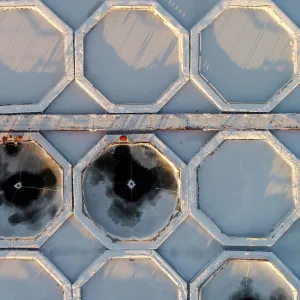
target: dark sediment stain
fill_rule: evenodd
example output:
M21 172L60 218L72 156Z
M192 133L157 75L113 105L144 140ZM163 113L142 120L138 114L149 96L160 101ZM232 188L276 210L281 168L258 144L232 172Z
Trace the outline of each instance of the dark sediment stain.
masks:
M140 151L146 154L144 162L140 162L131 155L131 146L125 144L109 148L96 159L92 164L90 168L92 175L90 180L90 184L95 185L109 181L111 183L107 185L106 195L113 201L108 210L109 217L117 224L124 226L133 227L139 222L142 215L141 206L144 204L155 205L161 189L177 192L178 188L177 178L172 167L157 154L152 148L142 144L135 144L134 147L140 147L134 151ZM146 161L151 161L155 167L149 168L144 166ZM130 190L128 183L131 179L136 185Z
M39 198L44 192L43 188L53 188L56 183L56 178L53 172L49 169L45 169L45 170L39 173L35 174L30 172L24 171L18 172L13 174L1 183L1 189L3 190L5 198L8 204L10 204L22 209L31 206L35 201L39 200ZM14 185L21 181L22 187L18 189Z
M253 280L250 278L243 278L243 280L241 281L239 289L235 292L229 297L229 300L265 300L264 298L254 291L253 284Z
M43 182L40 176L29 172L19 172L12 175L1 183L1 189L3 190L6 201L9 205L13 205L19 208L25 208L31 205L35 201L37 200L41 193L41 189L43 185ZM29 186L33 188L28 188L22 187L18 190L15 186L20 180L24 186Z
M42 177L44 187L49 187L47 188L54 187L57 183L57 179L55 175L51 169L48 168L40 172L41 179Z
M15 213L8 218L8 220L10 223L10 224L14 226L21 223L29 223L34 224L39 221L40 215L40 210L38 209L34 209L34 208L32 209L27 211L19 212Z
M232 294L229 298L229 300L292 300L292 297L288 295L284 289L280 287L279 287L274 290L272 290L269 297L265 297L260 295L256 292L254 291L253 284L253 279L244 277L242 281L241 280L240 286L237 291Z
M139 221L142 215L142 212L138 209L137 205L126 203L125 204L123 200L115 199L112 204L109 208L108 212L108 216L113 220L115 224L119 224L123 226L134 227Z
M53 205L49 207L47 211L47 212L50 216L52 220L56 215L58 209L56 205Z
M54 204L50 204L53 198L57 184L57 178L51 169L47 168L39 172L34 173L26 170L16 172L12 174L8 174L7 170L7 166L3 165L1 167L2 178L4 178L0 184L1 197L0 205L15 207L15 212L8 219L8 221L13 227L21 223L25 223L36 226L38 225L43 217L49 215L52 219L59 208ZM8 147L7 149L8 143L5 146L5 154L11 156L16 156L17 160L20 153L20 147L18 150ZM18 189L15 185L20 182L21 185Z
M20 143L17 144L13 143L7 143L4 145L5 151L5 153L10 156L17 156L20 151L22 148L22 144Z
M272 291L271 292L269 299L270 300L292 300L292 297L289 295L287 293L283 288L279 287L274 290Z
M143 167L133 159L131 155L129 146L119 146L115 148L114 156L115 160L115 165L113 170L114 174L113 179L113 189L115 194L123 199L128 202L132 202L137 203L146 193L147 195L157 179L154 172ZM131 189L128 186L129 179L134 181L135 187Z

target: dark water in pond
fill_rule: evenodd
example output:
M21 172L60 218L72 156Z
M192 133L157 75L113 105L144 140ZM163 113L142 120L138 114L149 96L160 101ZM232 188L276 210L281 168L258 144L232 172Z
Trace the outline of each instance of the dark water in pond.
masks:
M144 203L155 205L157 195L163 190L177 192L178 186L177 179L173 168L167 163L150 147L143 145L134 146L137 153L140 151L145 155L141 155L146 161L139 161L131 152L131 147L128 145L118 145L103 153L99 158L95 160L91 167L92 177L91 184L95 186L106 179L112 183L107 186L107 195L111 198L112 202L108 212L109 215L115 223L124 225L133 226L139 221L142 214L141 207ZM144 166L148 160L153 167L148 168ZM131 180L135 185L131 188L128 184Z
M154 172L145 168L132 158L129 146L117 146L114 153L114 157L113 180L113 185L114 193L118 196L129 202L137 202L146 194L148 194L157 179ZM129 188L128 183L131 179L135 185L133 188Z
M19 208L26 208L32 205L36 201L38 201L42 193L44 188L50 188L54 187L57 182L56 178L53 172L49 169L45 169L45 170L39 173L35 174L30 172L24 171L13 174L1 183L1 188L4 192L5 200L9 203ZM18 189L14 185L19 182L21 182L22 187Z
M292 300L292 297L289 296L283 288L279 287L274 290L273 289L268 297L263 296L256 292L253 286L253 279L249 278L243 278L237 291L234 292L229 298L229 300Z
M0 188L1 194L0 201L0 205L15 207L15 212L8 219L9 223L14 226L20 223L37 224L44 216L48 215L52 218L54 217L58 209L56 205L50 202L54 199L55 190L57 189L57 178L51 169L47 168L39 172L31 172L28 170L24 170L9 174L7 170L7 165L4 161L4 164L0 166L3 180L0 183ZM20 155L22 148L21 146L17 147L5 144L4 149L7 156L15 156L15 159L20 159L19 155Z

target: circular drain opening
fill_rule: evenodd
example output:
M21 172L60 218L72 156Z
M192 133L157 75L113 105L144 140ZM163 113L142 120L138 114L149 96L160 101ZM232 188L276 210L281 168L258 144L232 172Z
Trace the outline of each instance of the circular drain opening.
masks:
M135 185L136 186L135 182L131 179L128 181L127 187L128 185L129 189L132 189L130 190L134 189Z
M22 187L22 183L20 182L17 183L13 186L17 189L21 189Z

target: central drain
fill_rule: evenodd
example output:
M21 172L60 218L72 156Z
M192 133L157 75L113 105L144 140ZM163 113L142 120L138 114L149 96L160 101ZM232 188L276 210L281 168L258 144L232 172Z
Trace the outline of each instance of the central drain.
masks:
M134 189L136 185L134 181L131 179L130 179L127 184L127 186L128 186L130 190Z
M20 182L17 183L13 186L17 189L21 189L22 187L22 183Z

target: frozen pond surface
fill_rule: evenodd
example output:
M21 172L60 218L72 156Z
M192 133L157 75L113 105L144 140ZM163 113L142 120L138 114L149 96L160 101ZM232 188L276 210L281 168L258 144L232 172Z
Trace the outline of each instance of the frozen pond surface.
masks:
M175 218L180 200L180 172L151 146L107 146L82 174L85 211L99 228L104 228L113 240L149 240ZM200 167L197 174L199 193L199 207L225 234L235 237L265 237L294 206L291 167L263 141L238 140L223 143ZM149 11L123 10L108 13L84 38L84 74L97 89L112 102L117 104L132 103L144 105L155 101L180 73L180 46L177 38L161 19ZM223 12L201 34L201 61L202 73L223 97L234 103L265 102L292 77L293 70L293 41L285 29L264 9L235 8ZM0 105L38 103L65 73L63 35L36 10L22 9L0 9ZM31 238L40 233L61 210L63 197L63 174L57 164L36 143L23 141L16 151L0 142L0 246L5 238ZM26 249L26 253L43 253L50 262L51 270L45 270L33 260L0 258L0 298L6 300L66 300L63 289L49 274L66 277L73 284L84 275L84 271L107 252L107 241L91 231L72 214L62 226L37 250ZM74 300L118 299L130 300L145 299L188 300L186 296L180 297L176 284L167 275L166 269L145 258L121 258L111 260L104 264L81 289L81 299L74 294ZM221 268L202 290L201 300L294 300L290 286L268 261L232 260ZM219 242L214 235L187 214L185 219L174 227L154 250L187 284L205 269L226 247ZM43 136L74 166L107 134L91 130L79 132L42 131ZM107 112L74 79L43 112L51 114L104 114ZM150 130L186 164L218 133L210 130L154 131ZM220 109L190 80L180 89L158 113L218 113ZM157 0L165 10L189 30L217 4L218 0ZM45 4L75 31L101 4L103 0L42 0ZM298 219L273 246L260 249L267 252L272 251L300 280L300 253L299 238L300 224ZM300 159L299 131L273 131L274 136ZM278 113L299 113L300 84L272 111ZM298 27L300 23L298 0L273 0ZM140 241L137 241L135 254L140 253ZM259 249L247 247L254 251Z
M243 9L235 8L224 12L210 25L201 33L201 72L214 86L228 102L266 102L282 87L290 80L293 75L293 53L294 41L287 31L280 26L266 11L254 9Z
M125 300L141 299L142 298L146 300L157 299L162 299L173 300L178 299L176 286L151 260L141 259L133 260L117 259L119 260L113 260L104 265L92 279L86 284L82 290L82 300L98 300L100 295L105 295L106 299L112 300L116 300L121 298Z
M221 245L204 229L191 217L186 219L158 250L159 254L184 278L189 281L193 279L193 277L197 275L198 271L202 269L217 255L222 251ZM185 241L180 243L179 241Z
M1 39L0 60L0 105L7 104L20 104L37 103L50 91L64 75L64 44L63 35L44 18L39 12L27 9L18 9L14 10L0 10L0 33Z
M0 262L1 266L0 271L0 278L1 298L8 300L24 299L39 300L64 300L63 291L45 270L44 270L36 263L32 261L22 260L5 260L1 259Z
M84 64L84 72L87 79L108 99L113 103L118 104L127 104L134 103L139 104L155 102L161 95L179 76L179 47L177 38L171 30L163 23L161 19L148 12L134 11L114 11L105 16L86 36L84 42L85 59Z
M59 266L60 270L69 278L71 282L75 281L85 268L86 268L103 252L105 248L101 243L76 220L73 217L68 220L65 223L56 234L52 237L43 245L42 250L45 255L56 265Z
M220 299L221 300L244 300L248 299L257 300L267 299L294 300L293 292L290 287L274 269L271 263L255 261L246 261L232 260L227 262L223 268L201 288L201 299L206 300Z
M200 167L198 172L199 198L199 207L226 235L241 237L249 236L254 237L263 237L268 235L272 230L285 216L294 206L292 190L292 171L289 165L268 145L262 141L227 141L222 144L213 155L208 158Z

